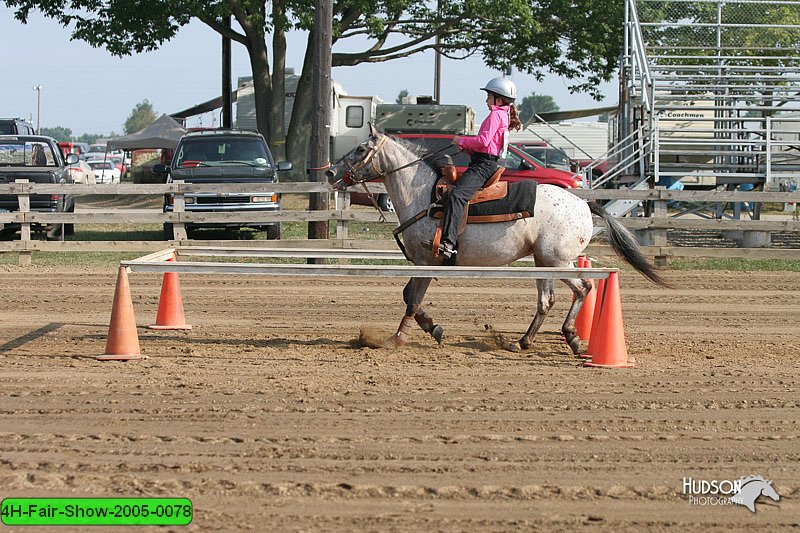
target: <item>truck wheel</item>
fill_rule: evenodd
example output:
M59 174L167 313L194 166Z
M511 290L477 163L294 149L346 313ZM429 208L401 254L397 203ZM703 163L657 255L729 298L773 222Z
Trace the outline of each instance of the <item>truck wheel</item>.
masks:
M382 211L389 212L394 212L395 210L391 199L388 194L380 194L377 201L378 205Z
M70 236L74 235L75 231L74 224L70 223L64 225L65 236ZM69 208L68 212L73 213L74 213L75 208L74 207L74 202L73 205Z
M172 223L164 223L163 226L163 230L164 240L169 241L174 240L174 236L173 225Z
M278 240L282 238L282 227L281 223L278 223L266 226L266 235L268 240Z

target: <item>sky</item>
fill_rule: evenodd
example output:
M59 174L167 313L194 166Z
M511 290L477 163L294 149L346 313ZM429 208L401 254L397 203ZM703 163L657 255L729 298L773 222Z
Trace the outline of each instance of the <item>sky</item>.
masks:
M13 11L3 5L0 9L0 50L6 51L0 81L0 117L24 117L37 126L37 99L39 124L43 127L63 127L71 129L74 135L124 133L124 123L136 105L147 99L158 115L174 113L221 95L221 37L199 21L193 21L156 51L120 58L80 41L70 41L70 31L51 20L33 13L26 26L13 18ZM333 68L332 76L350 95L375 95L392 104L402 89L413 95L432 95L434 88L434 54L430 52L391 62ZM441 99L443 104L465 104L475 108L479 122L486 116L485 95L480 89L490 78L503 74L484 66L479 55L460 61L442 59ZM562 111L615 104L619 98L617 80L602 84L601 89L606 98L598 103L586 94L570 94L565 81L556 76L549 76L541 83L531 76L514 71L511 78L517 83L520 98L534 93L552 96ZM306 38L300 31L289 33L287 66L300 71ZM232 45L232 77L234 85L239 77L252 75L245 48L234 41ZM188 119L189 127L219 125L219 112ZM346 51L335 46L333 51Z

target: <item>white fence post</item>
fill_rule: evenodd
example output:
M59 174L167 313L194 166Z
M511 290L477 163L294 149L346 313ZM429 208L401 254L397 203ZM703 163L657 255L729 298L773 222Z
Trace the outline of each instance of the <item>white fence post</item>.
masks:
M175 191L173 198L173 213L175 213L181 221L173 223L173 236L175 240L183 241L188 239L188 237L184 222L182 222L183 216L185 212L185 193L181 190L181 186L185 183L183 180L177 180L172 183L178 185L178 190Z

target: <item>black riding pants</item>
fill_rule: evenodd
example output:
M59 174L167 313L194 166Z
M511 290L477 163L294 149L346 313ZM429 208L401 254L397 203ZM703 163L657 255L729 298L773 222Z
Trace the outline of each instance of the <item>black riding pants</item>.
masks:
M480 189L498 168L497 157L487 154L475 152L472 156L469 167L458 179L452 189L449 200L444 212L442 238L448 240L455 245L463 222L467 203Z

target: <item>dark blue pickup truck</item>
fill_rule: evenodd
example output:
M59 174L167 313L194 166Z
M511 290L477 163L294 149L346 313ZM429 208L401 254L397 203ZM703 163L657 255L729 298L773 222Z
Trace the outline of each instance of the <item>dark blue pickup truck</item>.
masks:
M278 172L292 169L292 164L288 162L275 163L264 137L257 132L242 130L219 129L190 132L181 138L170 166L156 165L153 169L154 174L167 174L166 182L182 180L187 183L253 184L278 183ZM267 212L280 210L280 195L262 189L251 192L186 194L185 199L185 211L190 212L206 213L217 212ZM265 231L268 239L277 239L281 237L281 222L251 223L232 221L227 223L199 223L190 225L194 227L256 227ZM169 194L165 197L164 212L173 212L173 197ZM168 223L164 225L165 240L174 240L172 224Z

